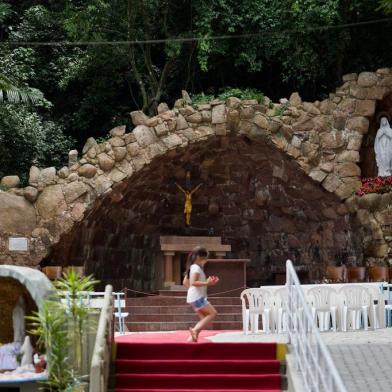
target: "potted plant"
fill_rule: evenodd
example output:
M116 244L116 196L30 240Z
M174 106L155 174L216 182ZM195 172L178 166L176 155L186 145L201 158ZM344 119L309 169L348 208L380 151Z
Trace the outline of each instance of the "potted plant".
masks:
M390 269L389 264L383 261L380 265L373 265L369 267L368 268L368 277L370 282L382 282L384 281L389 282L389 278L390 272L389 274Z

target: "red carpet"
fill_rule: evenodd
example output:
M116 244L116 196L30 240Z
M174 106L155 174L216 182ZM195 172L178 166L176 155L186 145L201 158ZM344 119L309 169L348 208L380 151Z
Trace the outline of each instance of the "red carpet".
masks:
M276 343L211 343L202 338L200 343L189 343L185 341L190 334L181 330L175 333L137 334L128 335L116 338L117 346L116 375L116 392L254 392L258 391L267 392L281 392L280 362L276 360ZM223 332L221 331L204 331L202 337Z

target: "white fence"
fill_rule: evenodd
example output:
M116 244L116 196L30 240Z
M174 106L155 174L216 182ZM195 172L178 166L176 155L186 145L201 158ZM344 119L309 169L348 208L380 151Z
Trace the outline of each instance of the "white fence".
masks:
M286 282L288 293L287 310L287 329L289 341L293 350L296 366L302 375L304 386L307 392L347 392L333 361L322 339L312 316L311 311L307 303L297 275L291 261L287 259L286 268L287 278Z

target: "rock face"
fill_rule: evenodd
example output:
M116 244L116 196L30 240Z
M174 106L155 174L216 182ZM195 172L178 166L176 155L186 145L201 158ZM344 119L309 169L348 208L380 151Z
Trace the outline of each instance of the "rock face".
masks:
M0 192L0 235L3 233L7 233L11 235L31 235L31 232L35 229L37 222L35 210L31 203L27 202L24 197L17 196L6 192Z
M392 69L383 69L376 72L345 75L343 85L322 102L303 102L297 92L275 104L266 97L262 104L254 100L241 100L232 96L225 101L216 99L205 105L193 105L188 95L184 92L171 111L167 104L161 103L157 115L150 118L140 111L131 112L131 118L136 128L128 132L125 126L114 127L110 132L111 139L99 144L91 137L87 141L80 158L76 150L69 151L69 166L60 169L31 167L28 187L18 189L19 181L11 176L4 177L1 184L11 188L7 195L12 193L25 197L27 207L34 208L37 215L36 229L40 232L47 231L44 237L38 236L30 256L36 261L48 252L51 246L73 227L73 222L84 220L84 214L96 205L94 200L103 198L115 188L116 196L110 200L120 202L124 195L116 189L141 176L140 170L147 170L151 165L160 160L170 159L181 151L192 156L194 149L206 154L203 150L216 140L221 146L221 155L237 138L267 145L274 151L292 159L284 164L295 165L311 181L324 192L334 193L342 202L350 197L360 182L363 157L361 148L369 143L377 115L376 110L389 110L392 92ZM270 205L274 208L282 203L279 192L269 192L267 196L255 179L249 181L249 187L259 190L252 195L255 205L246 207L241 213L231 214L229 207L223 208L219 200L219 214L224 214L230 224L241 222L245 219L258 219L287 231L292 230L293 222L284 218L269 222L269 215L256 210ZM268 174L288 188L290 181L285 168L277 162ZM209 175L219 177L225 186L215 183L223 198L231 187L226 182L225 161L221 167L216 166L217 172ZM377 219L372 224L361 216L361 225L373 228L376 240L384 232L384 243L388 236ZM213 181L207 176L208 162L204 162L200 170L204 182ZM323 218L332 219L335 215L326 207ZM247 160L245 150L238 150L234 155ZM376 257L386 247L379 245ZM352 203L350 212L355 215L356 211ZM210 209L213 213L216 209L213 202ZM208 204L204 204L201 210L208 210ZM329 239L330 227L324 237ZM263 161L263 156L259 156L256 162ZM312 196L304 193L304 200ZM252 226L248 221L243 227ZM220 199L215 193L213 200ZM157 167L156 175L162 172ZM0 244L0 263L2 253Z

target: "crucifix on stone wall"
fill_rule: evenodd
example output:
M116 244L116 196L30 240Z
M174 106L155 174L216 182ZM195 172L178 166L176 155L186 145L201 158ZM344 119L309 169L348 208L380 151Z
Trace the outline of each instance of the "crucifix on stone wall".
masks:
M186 171L185 184L185 189L180 185L176 181L175 184L180 191L183 192L185 197L184 212L185 223L188 228L191 224L192 202L192 195L201 187L202 183L199 184L192 189L191 177L191 173L192 165L188 162L184 167Z

